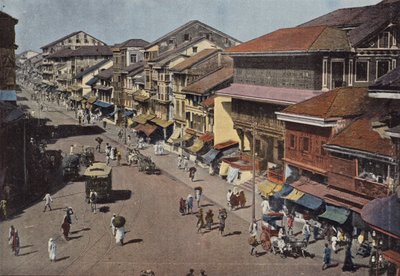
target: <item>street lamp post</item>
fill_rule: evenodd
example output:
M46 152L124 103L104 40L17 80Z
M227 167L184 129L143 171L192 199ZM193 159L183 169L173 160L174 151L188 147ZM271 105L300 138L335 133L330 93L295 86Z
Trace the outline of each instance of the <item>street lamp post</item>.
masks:
M255 173L256 169L255 154L255 144L256 138L255 140L256 132L256 123L255 121L252 125L252 133L253 131L252 140L252 162L253 160L252 169L252 174L253 172L252 179L252 220L253 222L255 218Z

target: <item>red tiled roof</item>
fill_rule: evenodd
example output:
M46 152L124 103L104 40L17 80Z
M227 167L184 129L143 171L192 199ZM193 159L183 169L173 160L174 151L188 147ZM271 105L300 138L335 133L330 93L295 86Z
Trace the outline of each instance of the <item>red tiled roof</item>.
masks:
M325 26L313 26L311 27L301 27L281 29L254 39L239 45L226 49L225 52L232 53L254 53L277 52L290 52L294 51L298 52L321 51L325 50L334 51L349 51L350 47L346 32L338 29Z
M214 48L212 49L205 49L181 62L169 70L176 72L180 72L191 67L197 63L208 58L209 57L213 55L219 51L219 50Z
M214 134L209 132L206 132L205 134L199 137L199 139L203 141L204 142L209 142L213 140L214 138Z
M145 135L149 137L157 128L157 126L149 124L145 123L147 124L140 124L135 127L136 130L145 133Z
M301 102L305 100L309 99L322 93L321 91L307 90L293 88L275 87L253 85L234 83L231 86L216 92L217 95L221 95L228 96L234 98L256 101L264 102L268 102L276 104L285 105L289 105Z
M390 137L387 138L378 133L379 132L372 128L372 123L373 119L367 118L364 117L353 122L346 128L341 132L332 138L326 145L332 145L359 150L392 157L395 156L395 148Z
M237 145L238 143L237 141L229 140L215 145L214 144L214 149L219 150L221 150L231 146Z
M131 47L145 47L150 43L142 39L130 39L118 44L113 45L115 46L114 47L122 48Z
M215 94L211 96L204 100L201 104L203 107L209 108L214 106L215 102L216 95Z
M48 56L47 58L60 58L69 57L74 50L68 49L62 49Z
M365 106L368 100L368 88L361 88L345 87L343 88L339 88L323 93L320 95L296 104L290 106L284 109L282 112L300 115L304 115L323 118L343 117L354 116L362 114Z
M182 89L182 93L183 92L191 94L204 94L208 92L219 85L225 82L230 80L233 81L233 68L222 68L218 70L208 75L207 75Z

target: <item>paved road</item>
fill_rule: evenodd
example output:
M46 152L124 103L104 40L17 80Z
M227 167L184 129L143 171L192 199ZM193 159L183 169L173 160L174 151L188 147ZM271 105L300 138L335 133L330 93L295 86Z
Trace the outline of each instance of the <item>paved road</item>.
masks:
M216 229L199 235L196 229L196 219L194 215L181 216L178 212L178 202L179 198L193 192L193 186L203 182L190 183L185 173L176 171L173 155L156 158L156 163L165 168L162 174L158 176L148 175L138 172L137 168L125 166L113 167L113 179L114 201L99 206L103 211L96 214L90 213L90 207L84 200L84 182L55 183L52 192L54 210L50 212L42 212L44 202L38 202L24 209L22 213L0 224L1 239L0 244L0 275L51 275L58 274L81 275L138 275L142 269L152 269L158 275L184 275L193 267L198 274L200 269L205 269L208 275L337 275L341 272L339 267L321 272L321 254L318 254L319 247L313 247L317 254L316 258L291 258L283 259L269 253L258 257L250 256L247 241L247 233L248 221L244 219L251 208L245 209L240 212L229 212L227 222L226 237L221 237ZM61 138L48 145L50 149L61 149L67 153L72 143L79 149L81 145L92 144L96 135L78 135ZM125 244L123 247L116 245L109 226L112 213L121 214L127 218ZM73 206L78 218L71 227L73 239L67 242L62 239L60 229L65 206ZM12 224L19 230L21 239L21 251L18 257L13 256L6 243L7 229ZM211 208L216 212L225 202L220 190L207 186L206 198L203 204L205 209ZM75 120L51 108L45 115L51 120L50 124L67 125L77 124ZM57 262L53 263L48 260L47 242L50 237L56 238L58 247ZM116 144L111 133L102 134L105 141ZM105 155L96 153L96 160L103 161ZM366 269L359 269L355 275L365 275ZM200 172L199 179L208 179L205 173ZM215 184L219 181L216 177L214 182L209 178L208 185ZM342 254L335 258L342 260Z

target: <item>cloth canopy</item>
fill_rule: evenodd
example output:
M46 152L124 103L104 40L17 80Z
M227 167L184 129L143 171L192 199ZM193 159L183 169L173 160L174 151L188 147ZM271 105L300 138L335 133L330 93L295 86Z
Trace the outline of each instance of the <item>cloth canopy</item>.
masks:
M224 162L222 162L220 167L219 174L221 176L226 176L228 175L229 165L228 163Z
M91 78L87 83L86 81L86 85L87 85L91 86L95 84L99 79L98 77L95 77Z
M268 180L266 180L262 182L257 185L259 193L265 197L271 196L274 192L277 192L282 190L283 185L277 184L272 182Z
M112 106L113 106L113 104L97 100L98 101L94 102L94 105L104 108L108 108Z
M304 196L303 196L296 201L296 203L312 210L315 210L319 208L323 203L323 202L320 198L313 196L309 194L304 194Z
M293 187L289 186L291 185L284 184L282 187L281 191L277 192L272 196L275 198L281 198L286 196L292 192L293 191Z
M282 198L287 199L292 201L296 201L295 202L300 199L300 198L304 196L304 193L301 192L295 189L294 189L287 195L282 197Z
M92 96L90 97L89 97L87 101L89 102L87 103L94 104L96 102L97 98L96 96Z
M194 142L194 144L193 145L186 149L189 151L193 153L196 153L202 149L204 145L204 142L198 139Z
M168 121L157 118L153 118L152 120L151 118L151 122L152 122L159 126L163 128L166 128L172 125L173 123L173 121Z
M350 210L342 208L336 207L330 205L326 205L326 211L322 214L317 217L328 219L336 222L340 224L341 224L345 223L347 219L350 214Z
M217 150L216 150L212 148L212 149L209 150L206 154L202 155L202 157L206 164L210 164L218 155L221 152Z
M174 140L178 139L180 136L180 132L182 131L178 128L175 128L173 131L172 135L171 135L167 141L167 142L172 143L174 143Z
M155 118L155 115L145 114L141 114L135 117L133 117L133 121L134 121L140 124L144 124L149 120L153 120L151 119Z
M237 168L229 167L227 175L227 182L231 184L233 183L233 181L237 178L239 171L239 169Z
M213 133L208 132L203 135L198 138L204 142L209 142L213 140L214 138L214 137Z
M223 149L239 144L238 143L237 141L229 140L228 141L214 145L214 149L220 150L224 150Z
M142 125L144 124L140 124L134 128L138 131L139 131L143 132L145 135L149 137L150 136L154 133L157 128L157 126L151 125L146 123L146 124Z
M180 138L178 138L172 141L176 144L177 143L184 142L190 140L193 136L190 134L186 133Z

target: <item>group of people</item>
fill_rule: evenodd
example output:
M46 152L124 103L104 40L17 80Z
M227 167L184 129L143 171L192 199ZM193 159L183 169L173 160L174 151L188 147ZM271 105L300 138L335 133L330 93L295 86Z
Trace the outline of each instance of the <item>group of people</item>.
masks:
M117 160L117 166L120 166L121 164L122 155L120 151L115 147L112 146L108 143L106 143L105 151L106 159L106 164L109 165L111 160Z
M185 171L189 171L189 161L187 157L185 155L185 157L181 155L178 156L177 167L180 169L184 169Z
M99 109L97 113L95 113L86 108L85 109L79 108L77 110L75 109L76 116L78 117L78 121L79 125L87 123L87 124L94 123L99 120L102 114L100 110Z
M200 232L202 228L206 228L208 231L212 231L212 226L214 222L214 214L212 210L210 209L207 211L205 217L203 212L203 208L199 208L199 210L197 214L196 213L197 220L196 225L198 234ZM219 226L218 228L221 235L223 236L224 234L225 226L225 222L227 218L227 210L224 208L222 208L218 210L218 214Z
M154 146L154 154L157 155L164 155L164 146L162 142L161 141L157 141L154 145L153 148Z

